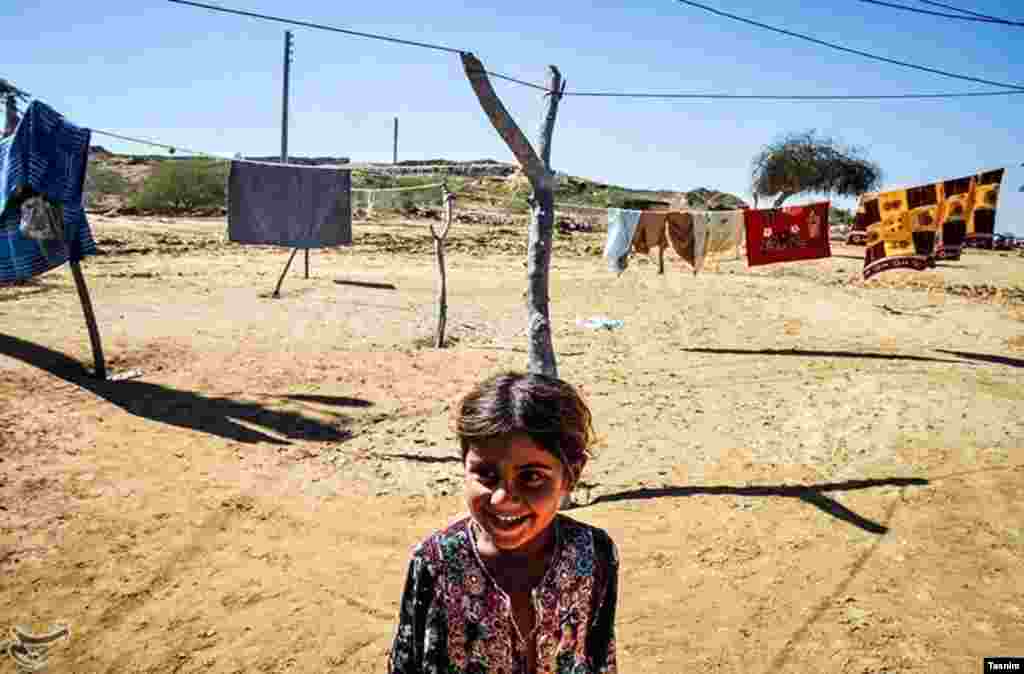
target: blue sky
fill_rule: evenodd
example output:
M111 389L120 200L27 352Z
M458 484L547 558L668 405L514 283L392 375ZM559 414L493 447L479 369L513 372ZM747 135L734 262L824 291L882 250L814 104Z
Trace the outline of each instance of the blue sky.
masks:
M212 4L449 46L474 52L490 70L544 84L548 63L559 66L571 90L777 94L872 94L980 91L992 88L872 61L752 27L669 0L650 0L641 8L624 0L521 0L515 3L393 2L356 3L321 0L209 0ZM0 4L0 21L8 25L0 74L59 110L78 124L207 151L270 155L280 151L283 24L224 14L158 0L97 0L93 2L8 0ZM1024 232L1024 96L928 101L844 102L759 102L567 98L561 103L551 159L556 170L633 187L686 190L704 186L748 196L750 158L766 143L787 132L814 128L862 148L884 168L887 186L907 186L1007 166L996 230ZM293 26L295 48L291 87L289 153L348 156L355 161L390 161L393 117L400 118L399 159L513 159L476 102L456 55ZM712 7L879 55L988 79L1024 85L1024 28L981 24L906 13L853 0L779 1L703 0ZM524 130L534 139L545 107L541 92L496 80L495 88ZM974 11L1024 21L1024 7L1012 0L946 0ZM94 142L123 153L157 151L96 135ZM926 9L918 0L899 0Z

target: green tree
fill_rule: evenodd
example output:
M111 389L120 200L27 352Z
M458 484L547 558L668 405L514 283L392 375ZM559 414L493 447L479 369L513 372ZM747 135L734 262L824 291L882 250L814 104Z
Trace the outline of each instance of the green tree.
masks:
M854 215L849 210L833 207L831 207L829 217L830 224L846 226L847 227L852 226L854 219Z
M792 134L768 145L755 156L752 163L752 192L756 200L760 197L775 198L773 207L778 208L791 196L803 193L834 194L840 196L856 196L878 189L882 176L880 167L864 157L862 148L842 145L834 139L819 135L813 130Z
M226 162L201 159L183 159L181 160L164 160L159 163L132 200L131 205L142 210L181 211L224 206L226 195L226 181L228 166Z

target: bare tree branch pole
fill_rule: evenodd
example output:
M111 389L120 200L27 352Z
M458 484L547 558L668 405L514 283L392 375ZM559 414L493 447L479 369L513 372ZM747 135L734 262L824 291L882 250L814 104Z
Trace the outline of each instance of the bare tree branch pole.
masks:
M447 184L443 188L443 200L445 208L444 215L444 223L440 233L436 230L433 222L430 223L430 229L435 245L435 252L439 275L438 296L438 318L435 339L435 348L444 348L447 311L446 274L444 252L444 246L453 218L453 203L456 196L447 190Z
M526 299L528 316L528 371L557 377L557 365L553 345L549 309L549 273L553 239L554 217L554 176L550 168L550 156L553 133L559 102L564 92L564 86L560 72L555 66L550 66L550 82L548 94L548 107L541 126L539 142L540 154L536 152L495 93L481 62L470 53L461 53L466 75L481 105L495 129L510 148L530 182L533 190L528 238Z
M537 185L550 187L553 177L526 137L506 109L494 90L482 64L472 53L461 53L465 73L481 105L495 129L508 146L535 189Z

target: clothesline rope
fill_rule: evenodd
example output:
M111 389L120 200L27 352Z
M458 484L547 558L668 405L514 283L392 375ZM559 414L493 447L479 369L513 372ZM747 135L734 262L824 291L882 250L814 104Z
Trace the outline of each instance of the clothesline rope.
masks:
M268 166L282 166L337 170L355 170L374 171L382 173L389 173L406 170L433 170L437 169L460 170L471 168L489 168L516 169L516 165L497 163L440 164L404 165L384 165L369 163L356 163L311 165L299 163L266 161L241 158L230 158L216 153L194 150L180 146L167 144L146 139L131 137L95 128L91 128L92 133L115 138L122 140L164 149L174 152L179 152L220 161L233 162L231 161Z
M421 190L435 189L439 187L443 187L446 183L432 183L430 184L406 187L388 188L354 188L350 191L357 192L371 193L382 192L399 192Z

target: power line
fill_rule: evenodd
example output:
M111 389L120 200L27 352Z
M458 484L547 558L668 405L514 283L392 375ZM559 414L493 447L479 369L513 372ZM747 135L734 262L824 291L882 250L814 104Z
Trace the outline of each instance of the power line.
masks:
M666 93L631 93L566 91L565 96L625 98L718 100L716 99L735 100L800 101L859 100L863 101L880 100L948 99L952 98L983 97L1024 94L1024 89L989 92L969 92L922 94L858 95L762 95L716 94Z
M187 0L167 0L174 3L193 6L226 13L268 20L294 25L320 29L359 37L363 37L413 46L460 54L465 51L445 46L402 39L386 36L349 30L326 25L289 19L285 18L251 12L230 9Z
M880 0L858 0L861 2L898 9L910 12L965 21L970 21L1000 25L1006 25L1018 27L1024 27L1024 22L1020 22L1002 19L967 15L961 14L954 14L939 12L917 8L895 3L887 2Z
M1024 87L953 74L925 67L876 56L787 31L729 14L686 0L678 1L727 17L838 49L900 65L957 78L1006 88L1009 91L983 92L962 92L927 94L859 95L746 95L711 93L682 93L565 91L564 96L652 99L724 100L807 101L852 100L913 100L966 98L1011 95L1024 93ZM326 25L225 8L187 0L167 0L174 3L199 7L227 13L331 31L351 35L460 54L464 51L442 46L338 28ZM485 69L483 72L493 77L545 92L550 91L547 86L530 82Z
M858 55L871 59L957 79L990 85L1007 89L1024 90L1024 86L1005 83L953 73L948 71L938 69L876 55L825 41L809 36L773 26L723 11L689 0L677 0L677 2L751 25L807 41L841 51Z
M986 92L958 92L913 94L847 95L782 95L703 93L616 92L580 91L570 90L563 92L563 96L621 98L650 99L717 100L807 101L824 101L841 100L860 101L883 100L927 100L1020 95L1024 94L1024 89ZM518 84L547 92L548 88L541 85L513 78L489 71L480 71L492 76Z
M964 14L990 19L997 19L997 17L979 13L930 0L919 0L919 2L929 5L951 10Z
M532 88L547 92L549 91L549 87L517 79L494 72L485 70L484 73L494 77Z

